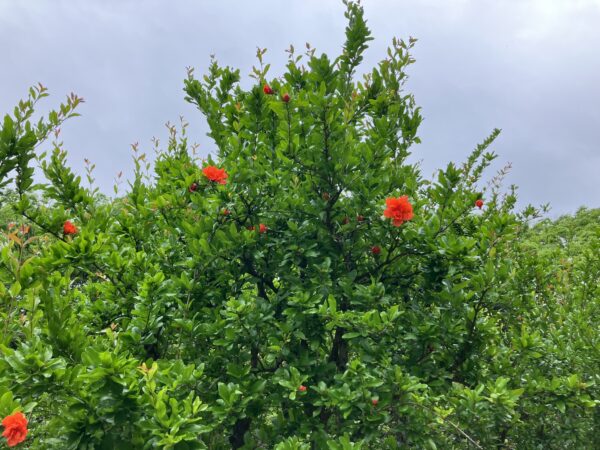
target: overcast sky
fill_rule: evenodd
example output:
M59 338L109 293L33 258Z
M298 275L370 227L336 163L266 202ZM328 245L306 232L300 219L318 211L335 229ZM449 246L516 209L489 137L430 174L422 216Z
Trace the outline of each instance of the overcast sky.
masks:
M381 59L393 36L418 38L407 88L423 108L424 122L419 133L424 143L413 148L414 160L420 160L427 176L451 160L461 161L495 126L504 130L492 149L500 155L496 169L510 161L514 167L506 182L519 185L520 205L550 203L553 215L574 212L579 206L600 207L600 0L363 0L368 22L374 37L363 64L366 68ZM221 63L238 67L246 77L255 61L256 46L269 48L266 59L273 64L272 76L280 75L289 43L301 48L307 40L320 52L337 55L343 42L345 22L341 0L162 0L51 0L0 0L0 113L11 111L16 102L26 95L29 86L39 81L51 89L46 105L56 105L72 90L87 101L78 111L84 115L63 126L62 137L73 167L82 174L84 157L96 163L97 184L106 193L112 192L113 180L118 172L132 173L130 144L138 141L142 150L150 151L152 137L166 138L164 123L184 115L189 123L190 139L199 143L202 155L215 150L207 136L204 119L196 109L184 101L182 89L186 66L194 66L198 76L205 71L212 53Z

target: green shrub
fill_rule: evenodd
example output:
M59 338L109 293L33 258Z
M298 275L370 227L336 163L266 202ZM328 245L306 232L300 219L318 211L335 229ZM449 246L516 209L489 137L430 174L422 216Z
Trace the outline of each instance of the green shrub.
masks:
M386 58L357 82L355 75L370 36L360 5L348 1L346 39L342 54L333 60L310 49L302 56L291 49L285 75L270 80L262 49L253 75L257 83L244 91L238 71L212 61L208 74L197 80L191 70L185 82L186 97L206 116L216 151L206 162L194 159L183 128L171 127L167 148L158 150L152 177L144 155L135 149L135 174L125 195L110 200L87 188L65 163L65 153L57 141L51 154L36 155L34 149L74 112L80 99L72 95L57 111L33 125L33 105L47 93L41 85L4 120L0 134L0 184L15 187L9 210L30 229L14 226L5 232L0 253L0 414L23 410L28 418L30 448L86 449L307 448L585 448L598 435L597 391L598 343L586 313L597 314L598 253L590 249L568 268L559 267L542 244L534 241L526 223L539 213L533 207L515 214L516 194L479 181L495 155L487 149L498 134L497 129L461 164L450 164L429 181L407 160L422 117L413 97L403 89L413 41L394 40ZM32 161L37 157L46 182L33 185Z

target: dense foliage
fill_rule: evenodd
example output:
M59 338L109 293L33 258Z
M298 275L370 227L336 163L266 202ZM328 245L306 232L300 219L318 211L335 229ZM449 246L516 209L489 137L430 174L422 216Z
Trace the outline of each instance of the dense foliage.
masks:
M341 56L333 60L310 49L302 56L290 48L286 74L270 80L262 49L253 75L257 83L248 90L241 88L239 72L212 61L208 74L198 80L191 69L185 82L186 99L196 105L208 121L216 152L207 162L195 159L184 126L170 128L167 146L158 150L152 176L144 154L135 148L135 173L126 194L111 200L86 187L67 165L57 129L72 116L81 100L73 95L56 111L34 123L34 106L47 92L40 85L4 119L0 133L0 183L3 187L0 281L0 418L6 418L7 443L42 449L167 449L274 448L278 449L427 448L590 448L600 446L597 379L600 372L600 342L597 334L600 270L599 212L583 210L575 217L528 226L539 212L531 207L517 214L515 190L500 191L502 172L486 186L480 178L496 156L487 149L498 134L496 130L461 164L450 164L432 180L423 179L418 166L406 161L422 118L412 96L403 89L413 41L394 40L386 58L357 82L355 75L370 36L360 5L348 1L346 40ZM45 183L33 184L33 162L38 161ZM50 154L35 151L50 136L55 136Z

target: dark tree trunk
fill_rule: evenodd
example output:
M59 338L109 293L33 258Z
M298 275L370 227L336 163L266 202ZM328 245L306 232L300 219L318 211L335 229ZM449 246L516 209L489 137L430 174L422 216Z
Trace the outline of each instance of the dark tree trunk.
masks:
M244 439L245 433L249 430L251 422L251 418L245 418L241 419L238 419L234 426L232 433L229 439L229 441L233 449L241 448L244 444Z
M334 362L339 372L343 372L346 368L348 360L348 346L347 341L342 338L343 334L346 332L344 328L338 327L335 334L329 359L331 363Z

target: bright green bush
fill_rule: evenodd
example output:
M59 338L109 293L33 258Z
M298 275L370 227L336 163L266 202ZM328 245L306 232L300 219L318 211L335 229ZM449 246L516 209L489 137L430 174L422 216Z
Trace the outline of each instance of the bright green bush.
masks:
M342 55L332 60L311 50L300 56L291 51L285 75L268 80L263 50L253 74L258 83L247 90L241 88L239 72L213 61L208 74L197 80L191 70L185 82L186 97L206 116L216 151L207 162L193 159L184 129L171 128L167 148L158 150L152 177L144 155L135 150L135 174L125 195L108 201L84 186L68 166L59 141L49 155L34 153L37 146L74 112L80 100L73 96L57 111L33 125L33 106L46 92L40 86L4 120L0 134L0 184L17 192L9 207L20 221L4 233L1 252L0 415L23 409L29 421L27 442L33 448L81 449L312 448L585 448L598 433L597 392L598 345L594 327L583 314L597 312L598 253L589 247L595 270L582 255L570 269L571 282L543 243L533 240L526 224L538 211L513 212L516 194L481 185L481 175L496 156L487 149L499 132L495 131L460 165L450 164L431 181L423 178L417 165L406 162L422 118L412 96L403 90L413 42L394 41L386 58L358 82L355 75L370 36L360 6L348 2L346 40ZM404 216L395 222L384 214L387 199L403 197ZM34 186L32 160L39 159L46 182Z
M520 424L517 442L528 448L600 448L600 414L595 406L600 396L598 388L600 369L600 337L597 325L600 313L600 210L581 209L574 217L562 217L555 222L547 220L541 222L528 231L516 250L517 258L511 292L522 302L523 310L518 317L524 328L519 346L531 348L529 357L512 358L514 376L522 376L530 380L520 410L520 415L530 418Z

